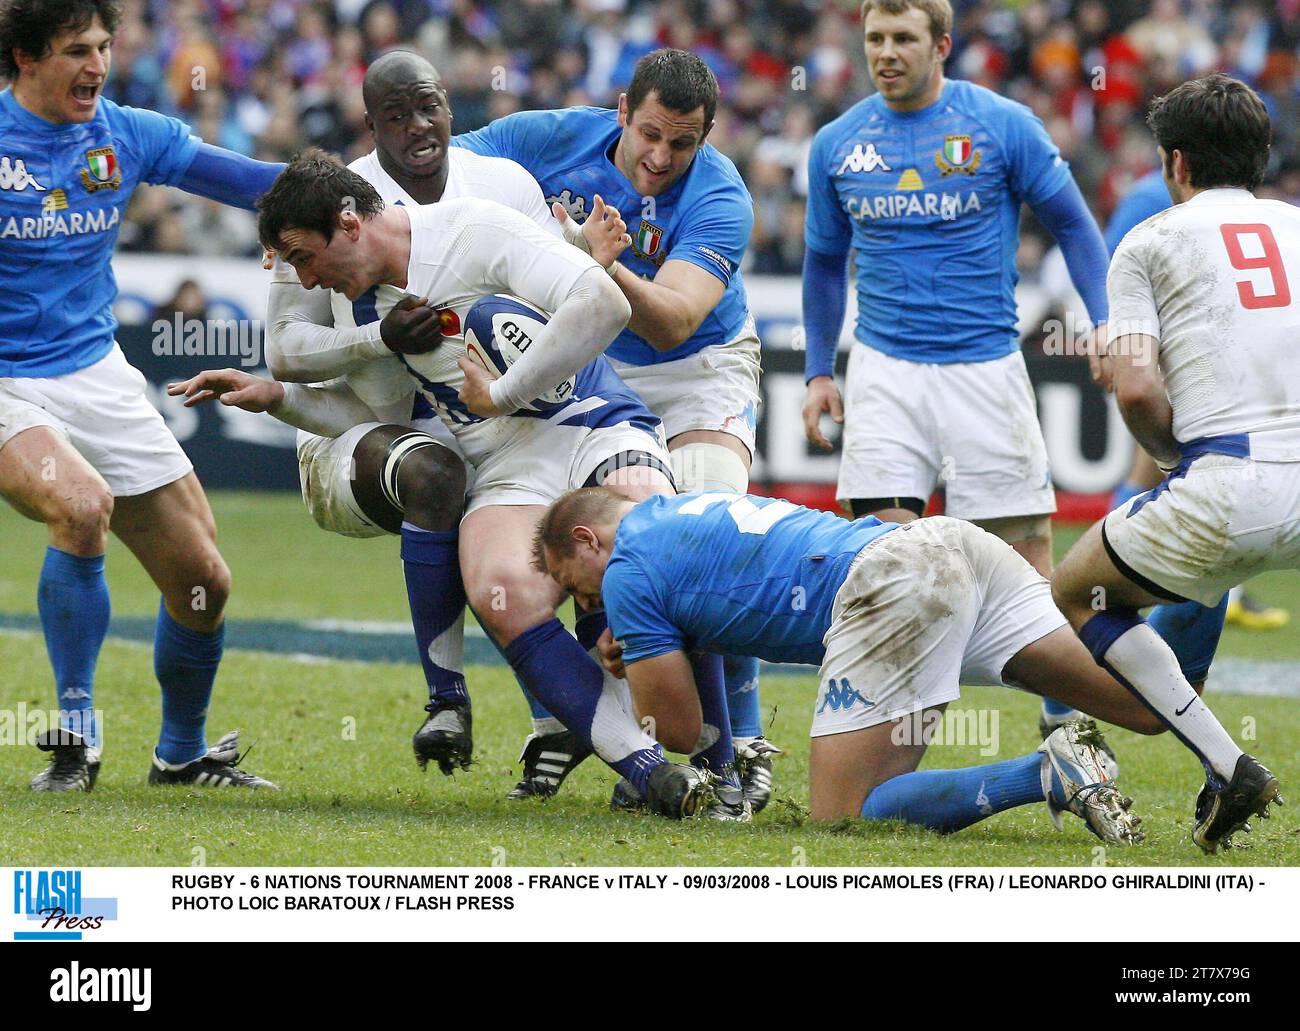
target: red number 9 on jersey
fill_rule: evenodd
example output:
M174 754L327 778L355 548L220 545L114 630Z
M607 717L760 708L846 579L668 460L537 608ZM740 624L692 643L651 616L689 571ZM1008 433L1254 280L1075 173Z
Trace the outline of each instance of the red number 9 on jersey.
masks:
M1237 280L1238 295L1243 307L1250 310L1290 306L1291 294L1280 251L1271 228L1265 224L1223 224L1220 229L1231 264L1235 269L1246 271L1265 269L1269 271L1273 288L1270 294L1258 294L1251 280ZM1258 240L1263 252L1259 257L1247 257L1243 251L1241 236L1252 237Z

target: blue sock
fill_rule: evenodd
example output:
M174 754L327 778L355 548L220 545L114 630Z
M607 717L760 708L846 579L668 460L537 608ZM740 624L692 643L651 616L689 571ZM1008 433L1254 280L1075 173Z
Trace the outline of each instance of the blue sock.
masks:
M1036 753L992 764L954 770L918 771L897 776L877 786L868 797L861 810L864 819L895 819L917 824L942 833L957 831L1005 809L1045 800L1040 774L1043 755Z
M517 672L511 669L516 681L525 700L529 707L531 716L535 720L550 719L554 718L528 688L524 681ZM499 655L509 664L505 651L496 640L491 633L485 631L485 635ZM475 613L476 620L479 617ZM471 606L470 611L474 611Z
M717 735L710 745L691 755L691 765L709 770L734 786L740 786L739 778L734 768L735 753L724 673L724 659L719 655L703 653L690 653L690 661L700 699L702 715L702 732L706 739Z
M759 687L759 659L747 656L725 656L723 660L727 705L730 716L730 727L733 738L752 738L762 735Z
M1165 641L1175 653L1184 676L1192 684L1205 680L1214 657L1224 624L1228 598L1227 593L1215 607L1208 607L1192 601L1158 606L1148 615L1147 622Z
M93 684L97 660L110 620L110 598L104 572L105 556L81 557L48 546L38 582L38 610L54 677L62 728L80 733L92 746L100 747L100 729L95 722L93 704Z
M211 634L187 629L177 623L160 603L155 632L154 655L155 674L162 688L162 724L157 752L159 759L174 765L190 762L206 754L205 723L213 686L223 651L224 639L224 624Z
M1144 493L1149 489L1126 480L1116 487L1111 497L1109 508L1112 511L1119 508L1128 501Z
M1046 716L1058 718L1076 712L1075 707L1048 697L1043 697L1042 702L1042 711Z
M521 681L579 740L605 758L605 754L621 755L620 759L604 759L614 770L629 780L642 795L646 795L649 772L666 761L658 745L640 747L638 739L643 737L632 719L632 726L597 727L597 710L604 688L604 671L557 619L553 618L524 632L503 649L503 653Z
M401 553L413 627L431 703L467 704L469 700L463 669L463 617L466 601L458 557L459 531L427 531L404 521L401 528Z

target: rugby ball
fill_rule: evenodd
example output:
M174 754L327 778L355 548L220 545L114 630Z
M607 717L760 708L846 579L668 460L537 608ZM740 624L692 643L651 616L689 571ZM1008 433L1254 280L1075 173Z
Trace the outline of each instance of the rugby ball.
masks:
M500 378L532 345L549 319L547 314L535 306L514 296L503 294L494 294L480 298L470 308L465 318L463 338L467 357L485 369L492 378ZM526 405L531 411L546 412L555 410L572 400L577 377L571 377Z

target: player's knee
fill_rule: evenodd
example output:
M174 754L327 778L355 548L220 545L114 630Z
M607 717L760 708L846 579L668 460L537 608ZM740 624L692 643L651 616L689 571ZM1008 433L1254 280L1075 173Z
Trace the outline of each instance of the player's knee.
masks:
M735 451L725 445L699 441L680 446L671 452L670 457L674 478L679 492L704 491L716 491L744 493L748 490L749 470L743 458Z
M447 531L456 527L463 511L466 486L465 466L458 456L445 447L425 447L412 452L400 467L399 486L405 519L420 528L432 531Z
M222 614L230 596L232 581L230 569L214 545L195 560L178 586L178 596L170 599L176 609L191 611L200 622L207 620L216 621Z
M545 588L550 583L520 572L511 566L502 564L478 571L472 581L465 584L468 602L478 619L503 648L523 632L554 617L557 596Z
M114 507L114 498L106 484L90 482L74 490L70 495L59 499L47 521L57 547L83 554L100 554L104 549Z

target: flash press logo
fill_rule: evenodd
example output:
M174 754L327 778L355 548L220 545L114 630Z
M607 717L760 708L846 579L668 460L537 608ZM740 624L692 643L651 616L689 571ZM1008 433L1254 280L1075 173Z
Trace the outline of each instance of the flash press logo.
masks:
M59 941L82 940L84 931L100 930L104 920L117 920L117 897L88 898L83 895L82 871L75 869L54 869L50 870L15 870L13 884L13 913L18 918L39 923L39 930L14 931L13 939L17 941Z
M131 1003L133 1011L142 1012L151 1009L151 968L105 968L83 967L74 960L68 967L56 967L51 972L50 999L55 1002L86 1003L90 1002Z

